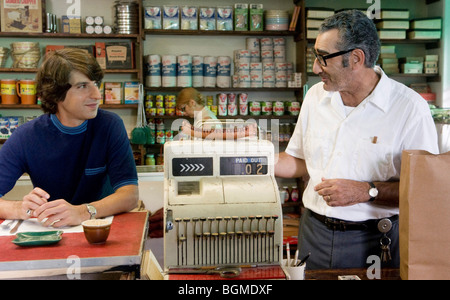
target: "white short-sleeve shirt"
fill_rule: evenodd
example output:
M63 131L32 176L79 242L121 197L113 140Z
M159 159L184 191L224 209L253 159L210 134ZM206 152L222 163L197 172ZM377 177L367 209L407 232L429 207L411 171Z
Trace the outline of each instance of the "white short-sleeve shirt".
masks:
M426 101L416 92L402 84L387 77L380 67L376 67L375 71L381 75L380 80L373 92L356 107L349 110L344 106L339 92L328 92L323 89L323 83L316 84L308 92L304 100L296 127L286 151L290 155L305 160L310 179L303 196L303 202L306 207L321 215L352 221L361 221L392 216L399 213L398 208L386 207L370 203L364 203L343 207L330 207L313 188L321 182L321 178L332 179L348 179L360 181L385 181L400 179L401 156L403 150L421 149L435 154L439 153L436 128Z

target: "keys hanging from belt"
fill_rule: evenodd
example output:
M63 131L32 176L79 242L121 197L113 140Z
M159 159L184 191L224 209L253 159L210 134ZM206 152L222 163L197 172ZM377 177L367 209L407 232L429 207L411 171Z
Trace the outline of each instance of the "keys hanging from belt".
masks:
M391 239L387 236L387 233L391 230L392 226L392 222L388 219L386 218L379 221L377 226L379 231L383 234L380 240L381 252L381 261L384 262L388 262L392 259L391 255L390 250Z

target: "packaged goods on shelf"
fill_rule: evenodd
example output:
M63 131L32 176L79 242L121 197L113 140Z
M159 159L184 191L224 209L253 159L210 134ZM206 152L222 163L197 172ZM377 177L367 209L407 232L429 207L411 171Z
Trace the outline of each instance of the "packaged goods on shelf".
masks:
M0 0L0 6L1 16L0 14L1 28L1 32L33 32L38 33L43 32L43 25L45 18L45 1L40 0L32 1L18 1Z
M427 74L438 74L438 69L439 71L438 64L438 55L427 55L425 56L424 69L424 73Z
M124 82L123 87L124 85L124 104L135 104L139 103L140 96L139 93L139 87L140 83L137 81L133 81L129 82Z
M149 55L145 56L144 62L145 78L145 85L148 87L161 87L161 57L162 56L153 54L154 55Z
M135 64L134 59L134 48L133 43L129 42L105 42L106 60L106 69L133 69Z
M115 25L117 34L139 34L139 28L142 24L139 24L139 4L135 1L116 1L115 8Z
M157 6L148 6L144 7L144 29L161 29L162 27L162 21L161 8Z
M405 58L401 58L400 60L402 73L409 74L419 74L423 73L424 59L424 57L407 57Z
M235 22L234 26L234 30L237 31L247 31L248 29L248 4L244 3L236 3L234 7Z
M233 29L233 7L231 6L221 6L217 7L217 22L216 26L217 30L224 31L232 31Z
M410 15L409 10L405 9L381 9L380 14L380 18L383 19L404 19L409 20Z
M24 119L22 116L6 116L4 117L0 117L0 139L4 139L9 138L16 128L22 124Z
M104 94L105 92L104 99L104 104L120 104L122 103L123 91L123 83L121 82L105 82L104 85Z
M380 55L377 62L382 68L385 73L388 74L394 74L399 73L399 68L398 59L395 51L396 47L393 45L388 45L390 46L382 45L381 48Z
M50 33L55 33L59 31L57 17L55 14L50 13L46 13L45 26L45 32Z
M176 86L177 64L177 57L174 55L163 55L161 61L161 76L162 86L165 87L174 87Z
M231 86L231 57L227 56L219 56L217 60L217 74L216 83L217 87L226 88L232 87Z
M9 48L4 47L0 47L0 68L4 68L7 60L9 56L10 51Z
M106 69L106 52L105 43L103 42L96 42L95 45L95 56L98 63L102 69Z
M200 30L216 30L216 8L214 7L200 7L199 14L199 22Z
M263 4L250 4L249 7L249 23L250 31L263 31L264 27L264 13Z
M11 44L11 56L13 60L13 68L37 68L39 62L41 57L40 47L38 42L15 42Z
M203 83L204 87L214 87L216 86L217 74L217 57L213 56L205 56L204 59L204 79Z
M442 34L441 30L417 30L417 29L408 32L408 38L411 39L440 39Z
M410 28L410 24L408 20L396 19L389 20L385 20L381 19L382 20L376 21L376 27L379 29L402 29L407 30Z
M442 18L425 18L421 19L415 19L410 21L411 25L411 29L416 29L435 30L441 30L442 26Z
M203 56L195 55L194 57L193 55L192 68L192 79L193 87L203 87L203 83L204 79L203 77L204 67L203 60L204 62Z
M380 39L406 39L406 30L392 29L379 29L378 31L378 35Z
M307 8L306 14L307 14L306 18L317 19L324 19L331 16L335 13L334 9L324 8L317 8L310 7L312 8Z
M182 5L180 9L181 13L181 30L198 30L198 7L194 6L192 6L184 5L183 7Z
M62 33L66 33L75 34L81 33L81 16L71 16L63 15L61 18L61 25Z
M322 23L323 23L324 19L330 16L334 15L335 11L333 9L321 8L308 8L306 11L306 29L307 27L306 34L306 38L311 39L316 39L319 33L319 28Z
M265 26L266 30L271 31L285 31L289 29L289 15L287 11L279 10L266 10L265 15Z
M192 87L192 56L188 54L183 54L185 55L181 55L177 56L177 86L180 87Z

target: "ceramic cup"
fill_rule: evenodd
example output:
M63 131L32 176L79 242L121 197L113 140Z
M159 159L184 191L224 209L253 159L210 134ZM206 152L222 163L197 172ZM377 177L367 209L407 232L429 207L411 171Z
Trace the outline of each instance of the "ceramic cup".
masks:
M90 219L92 220L87 220L82 223L83 228L85 236L88 242L92 244L102 244L106 242L110 232L111 224L111 220L97 219Z

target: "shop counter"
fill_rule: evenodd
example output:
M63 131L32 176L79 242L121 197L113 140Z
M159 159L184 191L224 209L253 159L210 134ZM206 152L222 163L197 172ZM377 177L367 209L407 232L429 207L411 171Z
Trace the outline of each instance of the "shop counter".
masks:
M88 243L83 232L63 233L62 240L55 244L42 246L19 246L13 243L14 235L0 237L0 278L15 278L59 275L66 274L71 276L75 273L96 273L108 270L130 270L139 272L148 228L148 211L143 211L119 214L114 216L108 240L103 244L96 245Z

